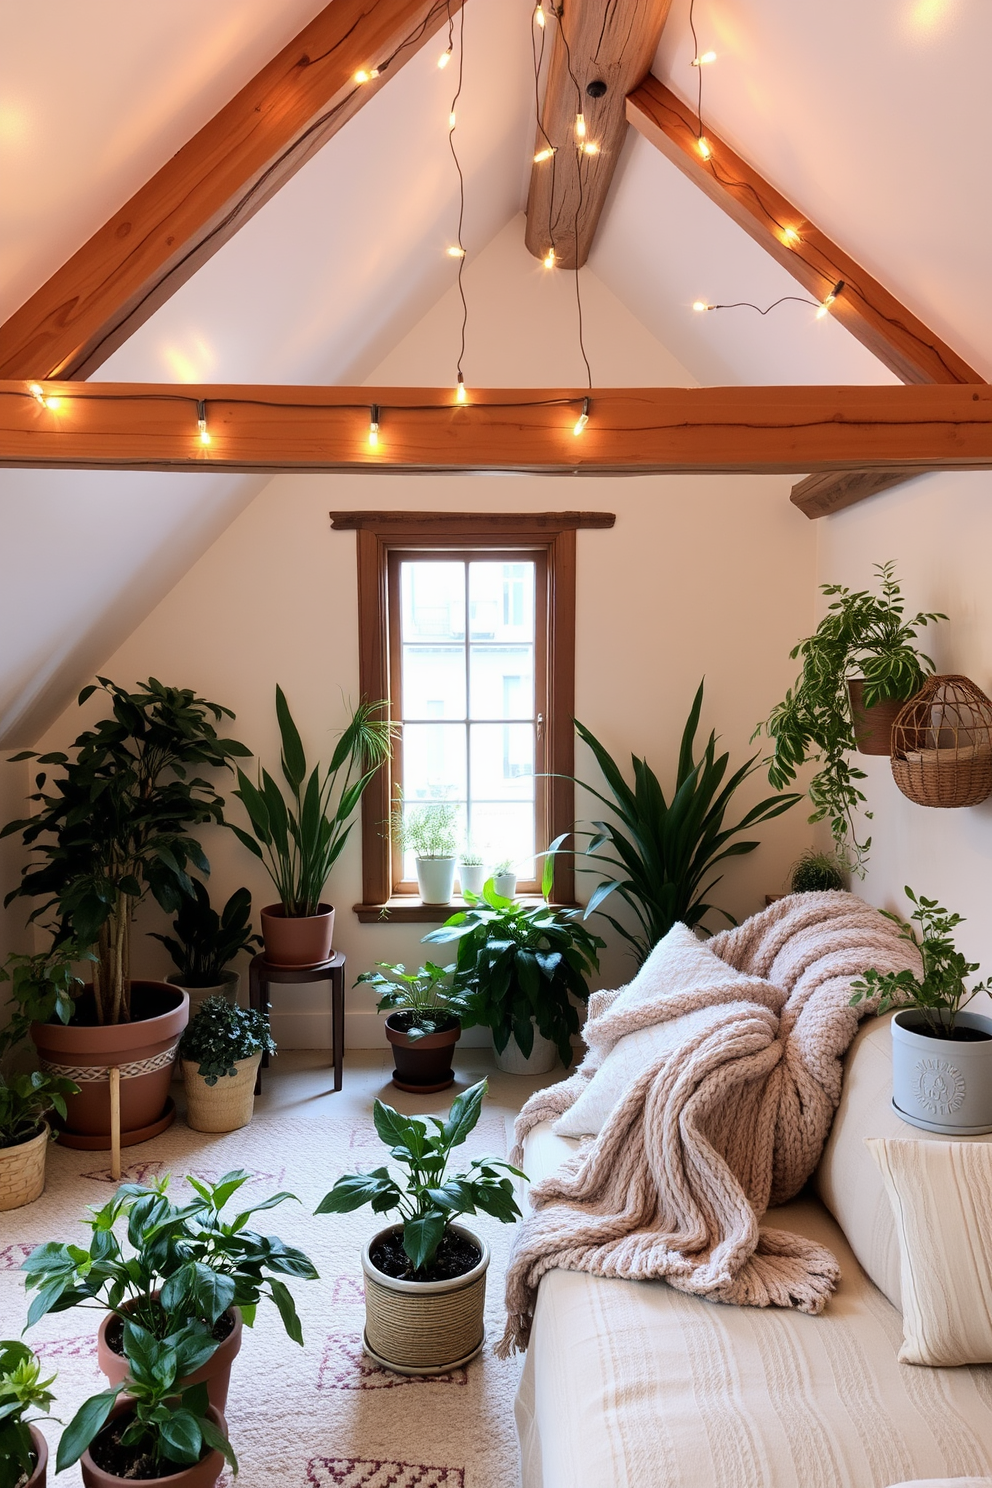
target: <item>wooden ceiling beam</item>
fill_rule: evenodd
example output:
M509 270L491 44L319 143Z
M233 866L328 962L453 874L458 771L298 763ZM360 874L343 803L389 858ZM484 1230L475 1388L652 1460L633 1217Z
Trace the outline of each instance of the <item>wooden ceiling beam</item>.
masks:
M333 0L0 327L0 378L83 378L91 374L321 148L447 20L449 0ZM356 81L357 71L379 72L365 84ZM463 0L450 0L450 11L457 12Z
M586 261L626 135L625 97L650 70L672 0L552 0L545 22L544 36L552 41L540 127L536 134L535 155L553 148L554 157L534 161L529 189L525 241L530 252L543 260L553 247L556 267L575 269ZM576 119L581 112L585 126L584 140L577 138ZM578 147L583 145L595 147L595 154Z
M992 389L988 386L655 388L594 390L589 396L589 422L578 436L572 432L586 396L585 389L473 390L471 404L454 405L450 389L46 383L43 404L21 383L0 383L0 465L23 467L275 472L326 471L391 473L516 471L559 474L877 472L906 474L929 469L992 469ZM200 443L197 424L201 399L209 445ZM378 407L377 444L368 442L373 408Z

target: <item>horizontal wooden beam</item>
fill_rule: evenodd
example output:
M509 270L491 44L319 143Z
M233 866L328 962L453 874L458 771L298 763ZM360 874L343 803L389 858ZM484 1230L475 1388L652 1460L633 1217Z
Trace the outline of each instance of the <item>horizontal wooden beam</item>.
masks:
M989 386L648 388L472 390L468 405L456 405L450 388L288 387L50 383L34 397L23 382L0 382L0 465L23 467L275 472L311 471L428 472L516 471L564 474L629 474L665 472L790 473L871 469L888 472L992 468L992 390ZM589 423L574 434L587 395ZM197 418L202 412L209 444L202 443ZM374 412L377 443L369 444Z
M332 511L330 515L332 530L394 530L405 535L428 529L432 535L452 533L462 536L478 522L478 512L416 512L407 510L389 511L364 509L356 511ZM567 511L517 513L511 512L486 512L487 532L506 531L514 534L541 535L571 530L613 528L616 520L615 513L601 512Z
M463 0L331 0L308 25L182 148L0 328L0 377L88 377L321 148L460 6ZM364 84L355 80L357 71L379 71Z

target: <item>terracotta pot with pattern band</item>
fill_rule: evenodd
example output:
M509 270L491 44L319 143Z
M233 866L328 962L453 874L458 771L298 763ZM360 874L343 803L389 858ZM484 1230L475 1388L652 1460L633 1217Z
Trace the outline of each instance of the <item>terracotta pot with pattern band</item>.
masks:
M188 1022L189 994L162 981L132 981L132 1022L114 1025L33 1023L30 1031L43 1069L76 1081L80 1093L67 1099L67 1120L62 1124L58 1140L64 1145L91 1150L111 1149L110 1095L109 1072L113 1066L120 1069L121 1143L125 1147L146 1140L164 1130L174 1120L175 1110L169 1091L179 1039Z

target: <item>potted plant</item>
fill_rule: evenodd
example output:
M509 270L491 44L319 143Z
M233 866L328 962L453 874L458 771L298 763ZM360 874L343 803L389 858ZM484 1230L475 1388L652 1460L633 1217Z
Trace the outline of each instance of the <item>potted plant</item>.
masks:
M46 1441L34 1422L47 1417L54 1397L50 1390L56 1376L42 1378L41 1364L29 1347L18 1340L0 1340L0 1488L46 1488L48 1450ZM31 1422L25 1418L31 1409L43 1411L44 1416L35 1416Z
M460 889L463 895L472 894L476 896L480 895L486 879L485 859L482 854L469 846L458 857L458 875Z
M790 893L796 893L841 890L845 888L845 877L843 869L835 854L809 849L795 862L790 875Z
M248 889L242 887L232 894L219 915L211 906L208 888L199 880L193 880L193 893L182 901L173 924L174 938L155 932L149 933L165 946L179 971L166 977L168 983L184 988L189 993L191 1013L205 1000L216 995L223 995L230 1003L237 1003L240 980L239 973L226 969L241 951L251 952L263 943L260 937L251 933L251 896Z
M882 911L900 927L901 936L919 949L922 975L918 976L911 970L883 973L869 967L863 978L852 983L851 1005L878 997L878 1013L899 1007L891 1023L893 1059L893 1106L902 1119L915 1126L953 1137L992 1132L992 1017L961 1011L974 997L992 987L992 979L967 989L964 978L979 970L979 963L969 963L953 944L952 932L964 919L905 886L906 895L915 908L909 919L920 927L920 935L897 915Z
M237 1213L233 1220L224 1221L222 1211L251 1175L236 1169L212 1184L187 1174L195 1197L179 1206L168 1201L168 1175L149 1186L125 1183L103 1208L89 1210L83 1221L93 1233L88 1249L51 1241L35 1248L23 1264L27 1289L36 1291L28 1310L28 1327L50 1312L98 1302L108 1309L97 1332L98 1362L114 1385L126 1378L128 1359L124 1325L130 1319L160 1340L192 1325L219 1346L181 1385L206 1381L212 1405L224 1409L232 1364L241 1346L243 1322L252 1325L259 1301L266 1296L276 1305L288 1336L302 1346L302 1330L291 1293L282 1278L317 1279L317 1273L308 1256L273 1236L259 1235L247 1226L252 1215L295 1197L282 1191ZM125 1222L129 1248L126 1254L114 1227Z
M393 1049L394 1065L393 1083L402 1090L426 1094L446 1089L453 1083L454 1075L451 1065L454 1047L461 1035L460 1000L450 989L450 977L454 970L453 964L442 968L429 961L415 973L407 973L404 964L377 963L379 970L362 973L354 985L367 984L379 991L378 1012L387 1011L386 1036Z
M30 1033L46 1066L72 1068L81 1091L68 1100L68 1116L59 1138L68 1145L97 1149L110 1147L111 1103L108 1068L120 1069L121 1143L127 1146L162 1131L175 1115L168 1093L176 1045L188 1018L188 997L179 989L157 981L131 980L130 929L134 912L149 891L164 910L174 913L193 890L187 866L209 873L209 864L191 828L222 819L223 798L198 770L229 767L231 759L249 753L241 743L219 737L213 724L233 714L185 689L166 687L152 677L133 694L102 677L79 694L80 705L101 687L111 704L111 715L76 737L72 757L60 752L16 755L59 769L50 794L45 792L46 774L37 776L36 815L8 823L0 836L17 832L43 862L27 867L5 904L21 896L42 898L30 919L54 909L59 925L57 940L95 948L92 986L74 1001L69 1022L35 1021Z
M504 898L511 899L516 895L517 878L515 862L509 859L504 859L494 866L492 877L496 893Z
M755 735L763 730L774 742L774 753L768 761L768 781L778 789L792 782L801 766L812 759L819 766L807 789L813 809L809 822L828 820L839 857L846 868L863 876L871 838L859 843L854 815L866 798L856 783L867 777L848 757L853 751L889 755L891 728L903 704L918 690L935 664L915 646L918 629L948 617L938 612L921 612L907 620L900 587L894 576L894 563L876 565L881 594L833 585L821 586L823 594L834 599L813 635L800 642L789 655L803 657L803 672Z
M453 915L446 923L423 938L430 943L458 942L454 986L459 995L463 1027L482 1024L492 1029L497 1066L509 1073L543 1073L553 1068L559 1055L566 1068L572 1061L571 1037L580 1030L574 999L584 1004L590 995L586 978L598 970L598 951L605 943L580 922L581 910L553 910L547 902L552 886L553 856L547 856L542 885L544 903L522 905L498 894L491 879L485 884L481 901Z
M456 864L456 830L457 808L453 803L443 800L434 800L405 807L402 801L393 809L392 828L394 839L402 852L412 851L415 856L418 886L422 902L426 905L447 905L451 902Z
M525 1176L502 1159L477 1158L458 1175L447 1172L451 1151L463 1144L477 1123L488 1082L484 1080L456 1097L446 1120L431 1118L432 1131L424 1120L406 1117L376 1099L373 1116L377 1133L404 1172L398 1179L386 1167L341 1177L316 1208L315 1214L349 1213L369 1203L376 1214L397 1213L400 1220L374 1235L362 1252L366 1299L365 1350L382 1367L407 1375L439 1375L465 1364L480 1351L484 1340L484 1308L489 1249L483 1239L454 1221L479 1210L507 1224L519 1216L512 1178Z
M186 1121L193 1129L205 1132L228 1132L246 1126L252 1118L256 1076L263 1052L274 1053L276 1046L271 1035L267 1018L259 1011L242 1009L221 994L206 999L184 1032L179 1051L187 1102Z
M226 1461L237 1474L238 1462L227 1438L226 1424L220 1410L209 1402L205 1384L183 1385L183 1380L202 1368L217 1345L191 1325L160 1339L132 1319L124 1323L128 1369L126 1378L85 1402L64 1430L57 1452L57 1473L80 1461L84 1488L105 1488L138 1480L167 1480L170 1488L213 1488Z
M260 911L266 958L278 966L318 965L332 957L334 908L320 899L333 867L351 831L354 813L368 784L382 764L390 758L393 726L381 713L384 703L362 701L352 714L335 747L329 767L324 772L318 763L309 774L303 744L281 687L276 686L276 711L281 737L281 772L290 792L288 802L275 778L260 768L258 787L239 769L237 794L247 813L252 833L232 827L239 839L264 865L279 894L279 902Z

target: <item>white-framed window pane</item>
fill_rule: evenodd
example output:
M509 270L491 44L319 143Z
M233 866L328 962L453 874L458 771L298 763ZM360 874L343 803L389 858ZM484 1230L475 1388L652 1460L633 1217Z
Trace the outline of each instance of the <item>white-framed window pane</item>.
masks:
M465 563L458 561L426 559L405 561L401 564L401 611L402 637L405 642L457 640L465 641Z
M463 645L437 646L418 643L404 644L402 656L403 698L404 719L422 720L433 719L463 720L466 713L465 682L465 654Z
M473 845L485 856L488 868L503 860L510 860L519 879L532 879L537 871L535 864L535 820L533 806L529 803L489 803L476 801L471 804L471 829Z
M467 795L467 746L465 725L458 723L406 723L403 727L403 798L409 803L438 799L465 800Z
M475 801L534 801L535 771L535 736L533 724L514 723L494 724L472 724L470 731L470 754L471 800Z
M493 720L503 718L534 719L534 645L489 643L470 645L470 698L472 718Z

